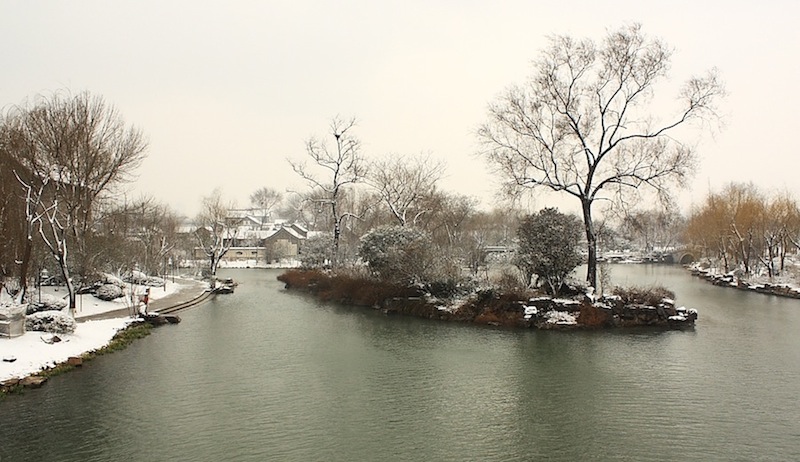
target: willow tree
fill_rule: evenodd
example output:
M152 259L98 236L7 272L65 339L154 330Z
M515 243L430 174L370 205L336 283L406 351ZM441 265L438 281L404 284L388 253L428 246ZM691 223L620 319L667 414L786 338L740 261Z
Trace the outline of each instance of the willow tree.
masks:
M639 25L630 25L608 33L600 44L588 39L577 40L568 36L553 36L550 45L534 63L534 74L525 84L511 88L490 105L488 121L479 128L478 135L485 148L483 155L504 174L511 189L543 188L573 196L580 202L588 248L587 283L596 287L597 238L592 215L592 207L598 199L620 199L628 191L647 186L665 198L671 183L682 183L694 165L695 154L691 148L677 140L679 128L694 121L713 116L715 103L724 91L713 69L701 77L693 77L686 81L678 95L679 106L673 115L662 118L656 117L652 102L657 85L666 79L672 52L663 42L643 35Z

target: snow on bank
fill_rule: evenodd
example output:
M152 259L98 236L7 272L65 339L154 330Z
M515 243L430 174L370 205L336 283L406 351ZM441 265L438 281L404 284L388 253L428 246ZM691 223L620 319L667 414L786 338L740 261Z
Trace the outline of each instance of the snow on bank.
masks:
M104 301L91 294L82 294L76 295L76 311L75 316L78 321L85 317L125 309L132 311L131 292L135 297L144 296L147 286L125 284L125 296L109 301ZM156 300L178 292L185 284L167 281L164 287L150 287L150 301ZM41 299L52 297L66 299L67 295L66 287L61 286L42 286L41 291ZM34 301L38 300L40 292L38 288L32 288L31 297ZM10 298L4 291L0 296L0 303L10 302Z
M63 341L51 344L46 343L42 340L52 335L47 333L30 331L21 336L12 338L0 337L0 381L15 377L21 378L65 361L71 356L79 356L84 353L107 345L116 333L128 325L133 319L127 316L132 304L130 294L131 290L136 296L145 294L146 287L127 284L126 289L126 296L112 301L103 301L89 294L76 296L76 318L79 322L73 334L58 334ZM150 300L156 300L179 291L184 284L167 282L165 287L150 287ZM97 314L117 311L121 309L125 313L114 319L81 322L81 318ZM62 287L42 287L41 296L50 295L60 298L66 296L66 289ZM38 296L38 288L31 294L34 301ZM0 303L8 296L3 293L4 297L0 297Z
M565 311L559 311L551 310L546 313L547 320L545 321L549 324L564 325L577 325L577 317L570 313Z
M16 377L21 378L35 373L41 370L65 361L72 356L79 356L83 353L100 348L108 344L114 335L131 322L132 318L117 318L108 320L90 321L79 323L73 334L59 334L60 342L49 344L44 342L43 338L50 338L52 334L40 332L27 332L22 336L10 339L0 337L0 381ZM12 362L7 362L11 359L16 359Z

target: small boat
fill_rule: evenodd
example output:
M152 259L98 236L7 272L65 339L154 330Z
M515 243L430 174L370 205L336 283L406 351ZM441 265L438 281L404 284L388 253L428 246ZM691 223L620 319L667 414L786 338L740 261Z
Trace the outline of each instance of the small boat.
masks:
M220 285L213 290L214 293L219 294L230 294L234 292L234 288L232 286L224 285Z

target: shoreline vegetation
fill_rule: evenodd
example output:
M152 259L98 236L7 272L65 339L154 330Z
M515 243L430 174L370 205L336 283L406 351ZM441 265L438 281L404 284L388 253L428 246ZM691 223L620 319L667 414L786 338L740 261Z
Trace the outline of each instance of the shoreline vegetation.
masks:
M560 298L546 296L534 291L502 291L491 288L478 290L466 296L445 300L434 297L417 288L393 284L355 275L333 274L317 270L291 269L276 277L287 289L311 294L322 301L372 308L388 315L398 314L430 319L519 328L571 330L642 327L651 327L671 329L692 328L697 318L697 310L675 306L673 293L664 288L632 289L617 289L614 294L596 298L589 295L576 293Z

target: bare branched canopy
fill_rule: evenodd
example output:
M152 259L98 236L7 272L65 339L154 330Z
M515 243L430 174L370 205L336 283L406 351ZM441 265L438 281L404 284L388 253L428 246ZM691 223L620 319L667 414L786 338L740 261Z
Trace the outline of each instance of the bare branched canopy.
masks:
M138 129L127 126L118 111L101 97L85 92L74 95L67 92L57 92L47 96L40 96L31 103L13 107L4 114L0 131L0 147L21 171L16 173L25 194L29 230L37 225L44 245L57 261L68 287L71 309L75 307L75 295L69 280L67 253L67 233L72 238L79 255L86 255L86 238L91 232L93 210L99 201L118 185L130 179L134 170L144 160L147 143ZM29 238L21 267L20 281L26 280L31 252Z
M195 220L198 227L194 234L196 239L209 261L210 276L215 276L220 261L232 246L237 233L237 228L230 226L227 220L229 210L235 208L233 203L224 201L220 189L215 189L210 195L203 198L200 211Z
M333 265L337 265L339 242L344 219L359 217L357 213L344 207L343 201L347 189L363 181L367 173L367 167L361 152L361 142L350 133L356 124L356 119L344 120L336 116L331 122L329 129L335 143L332 147L324 140L312 136L306 143L306 153L311 162L310 166L304 162L289 161L294 171L308 184L310 191L305 200L330 208L332 220L333 247L332 252L334 258Z
M275 189L270 187L261 187L250 195L250 203L261 210L263 217L267 217L275 207L279 205L283 200L283 194Z
M433 159L429 156L423 155L416 157L409 157L394 155L373 163L368 181L376 190L380 197L400 226L404 226L409 223L414 225L417 219L428 210L423 203L434 194L437 184L444 174L445 166L443 161Z
M51 96L37 98L32 105L15 107L6 120L10 137L9 144L17 159L40 178L49 178L60 183L65 192L63 200L72 211L81 211L84 216L90 214L92 205L101 194L108 192L111 188L132 178L133 171L139 166L145 157L147 142L140 130L127 126L116 108L106 103L103 97L84 92L76 95L65 93L55 93Z
M596 240L591 213L592 204L598 199L618 199L620 193L646 186L666 197L669 184L681 184L691 173L696 155L690 147L676 139L678 128L690 122L716 116L716 104L725 91L715 71L688 80L678 95L679 106L675 114L664 120L653 116L651 104L657 84L666 78L672 53L663 42L644 36L639 25L630 25L608 33L601 43L564 36L552 36L550 46L534 64L534 74L525 85L512 87L489 106L489 120L479 128L478 134L484 148L482 153L504 177L509 191L540 187L574 196L581 204L589 249L588 283L596 286Z

